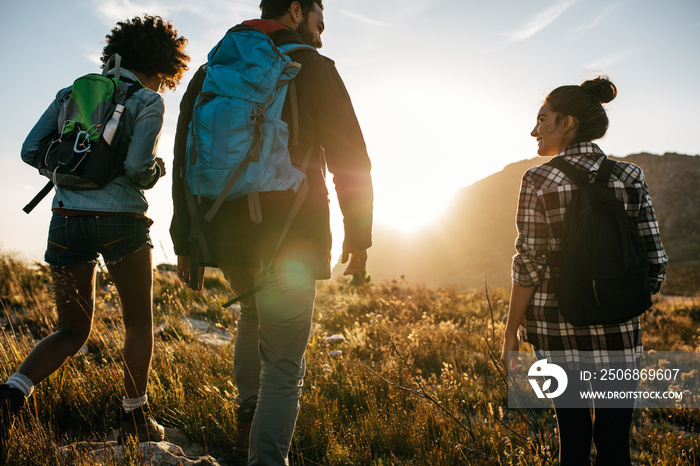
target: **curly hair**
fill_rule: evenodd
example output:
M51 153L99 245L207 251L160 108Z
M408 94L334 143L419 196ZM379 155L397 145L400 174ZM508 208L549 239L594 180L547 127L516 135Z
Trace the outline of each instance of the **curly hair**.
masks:
M116 26L106 38L107 45L103 48L101 60L104 66L112 55L116 53L122 57L121 66L125 68L137 71L146 75L159 77L165 87L174 90L179 83L188 67L190 57L183 51L188 41L185 37L179 36L170 22L164 21L161 17L144 14L143 18L137 16L130 20L119 21Z

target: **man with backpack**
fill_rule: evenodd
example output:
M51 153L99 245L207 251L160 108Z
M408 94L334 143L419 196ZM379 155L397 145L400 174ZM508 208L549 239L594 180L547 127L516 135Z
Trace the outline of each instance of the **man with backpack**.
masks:
M294 429L305 370L304 352L310 335L316 280L330 278L331 241L328 194L325 181L325 166L331 171L344 219L345 233L342 262L349 262L345 275L363 271L371 241L373 195L368 154L348 93L332 61L318 54L324 27L322 0L262 0L262 19L249 21L231 29L210 54L208 64L197 70L181 103L174 153L173 186L174 214L170 230L178 260L178 276L195 289L201 286L203 265L220 267L241 304L235 347L234 366L237 395L238 448L249 448L249 464L285 465ZM258 50L281 66L272 82L265 65L239 64L237 56L254 56ZM272 83L269 100L236 95L234 82L246 84L249 94ZM267 164L278 154L269 145L286 139L284 161L278 157L274 169ZM251 174L275 172L275 183L246 188L259 182ZM277 92L286 92L281 111L281 122L274 121ZM236 73L265 69L259 79L243 79ZM237 141L240 131L250 131L250 140ZM238 106L246 110L240 118L230 117ZM239 163L229 163L236 152L244 159ZM210 193L213 184L222 194ZM275 44L268 50L265 40ZM218 167L227 175L216 174Z

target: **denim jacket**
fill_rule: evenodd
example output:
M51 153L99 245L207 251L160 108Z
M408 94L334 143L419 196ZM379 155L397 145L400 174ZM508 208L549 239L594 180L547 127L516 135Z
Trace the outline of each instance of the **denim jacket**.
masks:
M59 197L65 209L101 212L122 212L145 214L148 206L143 190L152 188L160 177L160 169L156 163L157 145L163 123L164 105L162 97L154 91L144 88L135 92L125 103L127 110L123 119L124 128L123 137L131 137L124 167L125 173L115 178L101 189L85 190L76 190L64 188L56 188L58 193L54 197L52 208L58 208ZM22 145L21 154L23 161L31 165L38 155L40 142L46 135L57 130L58 119L62 100L72 88L68 87L59 91L56 98L44 113L31 131ZM138 82L136 75L122 68L121 75ZM113 75L113 69L108 74Z

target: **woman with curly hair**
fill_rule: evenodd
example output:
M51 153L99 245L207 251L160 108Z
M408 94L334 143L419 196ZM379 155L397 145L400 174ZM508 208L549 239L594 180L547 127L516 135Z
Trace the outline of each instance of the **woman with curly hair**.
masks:
M16 372L0 388L0 434L6 438L14 415L20 411L36 385L58 369L82 348L90 334L94 311L95 273L98 254L102 256L121 299L125 331L123 356L125 393L121 409L120 439L127 434L136 435L142 440L161 441L165 431L150 415L146 393L153 347L152 312L152 245L149 235L150 219L145 215L148 207L143 191L152 188L165 173L165 164L156 156L158 140L163 123L164 105L160 92L166 88L175 89L187 68L189 56L183 51L188 40L180 36L170 23L157 16L146 15L117 23L107 38L102 54L103 68L110 65L113 54L121 56L120 79L140 88L125 101L120 142L128 142L123 172L100 189L79 190L57 187L53 205L45 260L51 266L58 317L58 329L35 346ZM42 139L55 131L62 104L72 90L68 87L60 91L27 137L22 147L22 159L31 165L37 159ZM117 69L109 69L107 75L114 76Z

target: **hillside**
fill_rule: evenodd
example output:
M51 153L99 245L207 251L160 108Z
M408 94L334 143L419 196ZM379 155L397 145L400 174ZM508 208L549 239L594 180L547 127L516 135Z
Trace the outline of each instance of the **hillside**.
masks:
M455 286L459 288L483 287L485 277L491 286L510 286L510 263L514 250L516 231L514 220L521 177L526 170L547 161L541 157L508 165L502 170L459 191L444 217L433 226L411 236L404 236L399 232L379 227L375 229L374 242L368 264L368 270L375 280L398 279L403 276L408 283L421 283L431 286ZM668 153L661 156L645 153L615 159L633 163L641 167L645 174L660 225L663 243L675 269L700 265L700 230L697 225L700 214L700 157Z

